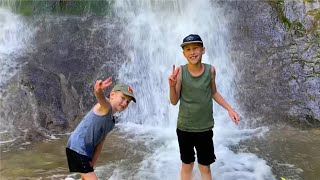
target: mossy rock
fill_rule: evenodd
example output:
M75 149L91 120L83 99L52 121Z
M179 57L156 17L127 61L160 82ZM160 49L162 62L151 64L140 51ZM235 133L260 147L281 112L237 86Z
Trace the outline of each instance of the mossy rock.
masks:
M100 16L106 16L111 14L112 1L100 0L93 0L95 1L87 0L53 0L49 1L49 0L45 1L33 0L11 0L13 1L1 2L0 6L4 6L9 7L14 11L19 14L26 16L41 14L62 14L77 15L94 14Z

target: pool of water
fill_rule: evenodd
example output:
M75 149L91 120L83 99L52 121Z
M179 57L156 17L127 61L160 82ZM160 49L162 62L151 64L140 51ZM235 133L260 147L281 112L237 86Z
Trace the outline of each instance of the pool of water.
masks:
M0 175L0 179L64 179L68 177L76 179L80 178L79 174L69 173L68 170L65 152L65 145L67 141L68 135L63 136L58 136L59 139L50 140L37 144L25 145L18 149L5 152L1 152ZM105 167L103 173L99 172L100 176L107 178L112 175L113 169L119 165L124 166L129 165L133 171L136 166L131 166L130 162L135 164L143 160L143 154L147 151L142 144L136 143L132 143L126 139L124 137L121 133L116 130L109 134L100 157L97 163L97 170L101 166L108 164L113 164L113 166ZM126 161L126 165L123 165Z
M320 129L313 129L303 130L287 126L283 126L281 127L277 127L271 128L263 137L252 139L247 142L241 143L240 148L243 151L249 151L256 154L266 160L271 167L275 175L276 174L279 180L281 176L291 180L320 180Z
M277 178L284 177L288 180L318 180L320 176L320 129L304 130L288 127L280 127L276 128L271 128L263 137L259 137L243 142L237 147L237 151L242 152L252 152L268 162ZM26 145L18 149L5 152L1 152L0 179L64 179L68 177L76 179L81 177L77 174L73 174L68 172L65 154L65 146L68 135L64 135L52 140L36 144ZM147 155L151 153L149 148L145 146L142 142L136 141L134 137L129 137L115 129L108 137L97 165L96 171L99 177L103 179L118 179L115 175L119 169L127 172L121 176L123 177L137 176L141 163Z

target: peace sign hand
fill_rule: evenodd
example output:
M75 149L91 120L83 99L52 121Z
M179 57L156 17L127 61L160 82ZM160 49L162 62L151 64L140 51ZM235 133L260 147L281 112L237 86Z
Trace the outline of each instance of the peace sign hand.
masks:
M112 77L111 77L107 78L107 79L103 81L101 80L97 80L94 86L94 91L97 92L104 92L105 89L109 87L112 83Z
M175 65L173 65L173 68L171 76L169 76L168 81L169 79L169 84L172 88L173 87L176 85L177 81L177 76L179 72L180 68L177 68L176 70Z

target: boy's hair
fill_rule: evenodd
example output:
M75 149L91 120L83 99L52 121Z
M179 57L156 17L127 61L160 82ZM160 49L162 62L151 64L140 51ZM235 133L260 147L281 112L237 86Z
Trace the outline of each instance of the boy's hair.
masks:
M183 39L183 40L182 44L180 46L183 48L185 45L193 43L197 43L203 45L203 42L200 36L196 34L191 34L187 36Z

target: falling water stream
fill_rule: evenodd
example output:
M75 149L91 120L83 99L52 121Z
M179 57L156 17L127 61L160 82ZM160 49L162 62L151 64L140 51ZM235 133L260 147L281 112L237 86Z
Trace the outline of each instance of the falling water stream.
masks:
M217 70L217 85L218 89L229 103L236 108L236 103L233 99L232 81L236 71L228 54L228 19L217 5L207 0L185 3L185 1L152 1L123 1L116 2L116 11L120 17L124 17L124 30L123 37L124 47L131 58L131 61L123 65L119 75L119 79L133 85L138 100L137 104L132 105L123 116L123 129L127 132L134 134L135 138L142 138L147 147L151 148L153 153L145 157L138 172L139 176L145 179L178 179L180 168L179 150L175 133L178 108L169 104L169 88L167 79L171 72L173 65L182 65L187 62L183 57L180 43L185 36L191 33L198 33L202 38L207 51L202 62L213 64ZM225 110L215 104L214 111L215 122L214 133L215 152L217 156L217 161L212 167L213 177L217 179L274 179L271 169L265 161L252 154L236 153L230 150L229 146L235 144L253 134L256 130L241 129L232 123ZM198 170L194 167L194 179L201 179Z
M9 79L13 77L21 68L25 63L20 62L16 62L16 59L26 53L33 48L30 42L34 34L34 30L29 27L27 23L20 16L16 15L8 10L0 8L0 70L0 110L1 114L0 121L0 133L1 137L0 140L0 144L16 140L13 138L11 138L10 131L12 124L7 122L13 122L11 121L6 121L3 117L2 113L8 113L1 110L6 105L5 101L8 101L5 97L6 94L9 93L4 87Z

